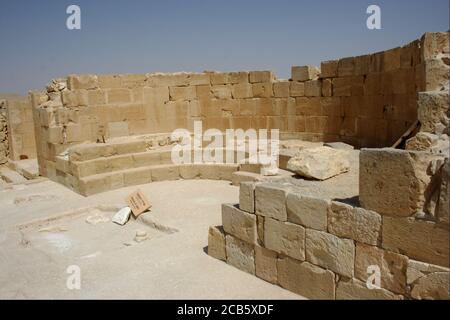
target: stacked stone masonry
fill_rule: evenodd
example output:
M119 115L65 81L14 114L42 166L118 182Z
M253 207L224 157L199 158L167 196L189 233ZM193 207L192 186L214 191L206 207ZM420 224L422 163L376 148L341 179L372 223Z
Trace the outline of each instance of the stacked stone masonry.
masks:
M405 75L394 66L404 67L407 61L420 61L416 66L416 80L419 128L418 133L406 142L406 151L391 148L377 149L362 149L360 153L359 176L359 208L333 199L316 199L298 194L293 186L270 183L241 183L239 205L223 205L223 227L210 227L215 236L208 239L209 254L257 277L311 299L450 299L450 262L449 191L450 171L448 130L449 120L449 33L424 34L422 41L411 44L420 46L420 56L406 58L398 49L387 51L381 56L360 57L322 63L321 75L323 88L327 78L338 77L327 82L332 84L333 94L342 93L341 85L346 82L339 76L354 77L355 70L367 70L381 65L385 67L381 79L395 75L389 71L396 70L398 78ZM312 81L320 72L314 68L294 68L292 78ZM410 86L411 82L397 78L395 86ZM372 83L375 76L367 74L363 84ZM358 91L357 87L351 85L347 92ZM374 282L373 274L379 274L379 283ZM383 87L384 94L389 89ZM386 105L384 111L389 111Z
M8 129L7 122L6 100L1 100L0 103L0 165L6 163L9 155Z
M407 213L400 207L391 206L389 213L374 205L356 207L330 199L322 199L303 196L290 187L269 183L243 182L240 187L240 205L226 204L222 205L222 227L210 227L208 242L208 253L212 256L264 280L311 299L449 299L449 258L449 226L447 221L416 216L416 209L412 205ZM399 152L392 149L362 151L361 164L363 169L373 168L373 163L366 162L366 152L380 155ZM385 199L389 190L380 189L379 193L367 195L363 187L360 198L370 197L374 204ZM381 177L374 183L388 179L394 186L397 182L393 176L397 165L379 161L383 168L379 171L391 170L391 178ZM372 266L376 266L380 273L380 287L371 288L366 285L371 282ZM364 170L361 174L361 186L380 171L369 172ZM407 200L411 195L400 190L391 195L399 200ZM418 152L418 157L422 156L430 162L428 155ZM449 206L442 209L448 218ZM443 192L438 197L448 197L448 192Z
M13 95L7 95L2 98L0 95L0 164L6 163L9 159L13 160L30 159L36 158L36 146L34 132L34 126L31 105L27 98Z
M440 69L443 58L433 58L433 64L428 56L437 50L433 40L434 34L427 34L423 37L405 46L374 54L323 62L320 69L311 66L293 67L290 81L278 80L271 71L244 71L221 73L215 72L162 74L74 75L52 82L45 91L31 93L39 167L41 175L57 180L80 192L79 181L73 182L75 173L61 170L57 165L57 158L67 156L71 148L80 144L106 142L116 138L171 132L179 128L193 129L194 120L202 120L204 130L211 128L222 130L230 128L277 129L288 136L311 141L343 141L358 147L382 147L392 145L418 118L417 94L428 90L435 85L435 80L427 74Z

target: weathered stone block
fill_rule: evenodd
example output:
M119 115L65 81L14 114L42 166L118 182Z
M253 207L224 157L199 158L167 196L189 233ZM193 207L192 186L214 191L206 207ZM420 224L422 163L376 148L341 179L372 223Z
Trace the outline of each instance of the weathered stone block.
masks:
M342 280L338 282L336 290L336 299L339 300L404 300L403 296L395 294L387 290L380 288L375 288L369 289L366 284L356 279L351 279L349 280Z
M216 99L231 99L231 86L229 85L213 85L211 88L212 93Z
M98 88L98 77L95 75L69 75L67 79L68 88L69 90L82 89L94 89Z
M240 84L236 84L232 85L232 94L233 98L238 99L247 98L251 98L253 97L252 84L248 83L238 83Z
M264 218L264 241L265 247L278 253L286 255L301 261L305 260L305 228L298 225L287 222L280 222L270 218Z
M301 97L305 96L305 84L302 82L298 82L292 81L294 82L290 82L290 96L295 97Z
M249 82L252 83L266 83L274 81L274 76L272 72L270 71L251 71L249 74Z
M305 96L310 97L320 97L322 92L322 81L320 80L311 80L305 82Z
M335 299L335 276L332 272L313 265L307 262L302 262L286 257L278 258L277 269L278 267L278 281L281 287L310 299L326 299L331 300Z
M421 124L421 130L427 132L436 134L440 134L444 133L448 129L450 125L449 114L449 106L450 96L448 91L442 92L418 92L418 119Z
M254 83L252 84L252 88L253 96L256 98L269 98L273 96L273 88L272 83L264 82L266 83Z
M372 273L367 271L369 266L376 266L380 268L381 287L395 293L402 294L406 294L406 274L408 263L408 257L372 246L357 243L356 247L355 264L355 277L364 282L366 282L368 278Z
M443 266L449 267L450 255L449 257L450 245L449 230L444 226L428 221L422 221L411 218L398 218L383 216L382 243L383 248L404 254L411 258L426 262Z
M230 235L226 235L226 249L227 263L241 270L254 275L255 273L255 253L254 246L249 244Z
M443 157L422 152L406 151L387 148L385 149L362 149L360 156L360 194L359 199L363 208L375 211L383 215L397 216L402 217L409 216L422 211L425 200L424 193L430 182L431 178L427 173L427 169L433 160L443 159Z
M329 201L322 199L315 198L303 196L293 193L289 193L286 200L287 208L288 221L297 224L299 224L308 228L325 231L327 230L327 218L329 207Z
M222 204L222 221L225 232L234 236L248 243L253 244L257 244L257 228L256 215L252 214L239 210L236 206L229 204Z
M126 186L130 186L149 183L151 182L151 171L149 168L143 167L141 168L137 168L129 169L124 171L123 174L124 185Z
M291 77L293 81L303 81L314 80L318 79L319 75L320 75L320 71L317 67L313 66L293 66L291 69Z
M328 231L338 237L349 238L359 242L372 245L376 245L380 243L381 231L381 216L376 212L359 208L352 207L352 206L337 202L332 202L328 217Z
M322 96L326 97L330 97L333 96L332 84L332 80L330 79L322 79Z
M179 168L180 177L183 179L195 179L199 177L200 175L199 167L197 165L193 164L186 164L184 165L180 165Z
M348 239L342 239L328 233L311 229L306 229L306 260L316 265L326 268L346 277L353 277L354 271L355 245L353 241Z
M346 77L355 75L355 58L353 57L348 57L346 58L340 59L338 63L338 76L341 77Z
M222 227L216 227L212 226L209 228L208 237L208 255L220 260L226 261L226 247L225 234Z
M273 84L273 88L274 96L277 97L289 97L290 82L286 81L278 81L280 82L276 82Z
M250 213L255 213L255 184L250 182L242 182L240 185L239 202L239 206L241 210L246 211Z
M333 96L358 96L363 95L364 89L364 76L353 76L351 77L334 78L332 81L333 91Z
M267 217L276 219L280 221L287 221L286 202L287 191L282 188L270 185L271 184L260 184L255 187L255 202L256 214L261 215Z
M175 180L180 179L179 170L179 166L173 165L160 165L162 166L157 166L153 167L151 171L151 175L152 181L160 181Z
M194 86L190 86L186 87L169 87L169 91L170 99L175 101L176 100L192 100L196 98L196 87Z
M246 83L250 82L249 81L249 73L245 71L241 71L237 72L230 72L229 75L228 79L231 84Z
M409 260L407 272L407 282L410 288L412 298L417 299L450 299L449 293L450 291L450 269L417 261Z
M114 104L127 103L131 102L131 91L128 89L119 88L115 89L111 89L107 90L107 100L109 104Z
M287 166L288 170L292 171L302 176L309 178L320 180L325 180L348 171L350 166L347 156L346 151L333 149L328 147L318 147L314 148L310 148L301 150L297 153L288 162Z
M330 61L325 61L321 63L321 77L324 78L328 78L337 77L338 75L338 65L339 61L337 60L332 60Z
M255 246L255 266L256 276L264 280L277 285L277 260L278 256L276 252L272 251L260 246Z

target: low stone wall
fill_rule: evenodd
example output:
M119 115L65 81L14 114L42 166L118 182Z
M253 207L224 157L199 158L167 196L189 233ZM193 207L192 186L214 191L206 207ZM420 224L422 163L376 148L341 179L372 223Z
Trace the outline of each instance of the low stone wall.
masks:
M343 141L358 147L378 147L391 146L417 119L417 92L435 90L435 75L443 72L443 59L432 56L449 44L442 40L448 33L433 33L402 47L374 54L323 62L320 69L310 66L292 67L291 80L278 80L271 71L206 72L202 73L94 75L74 75L52 82L45 91L32 93L31 98L35 110L34 119L36 125L37 153L41 174L46 176L47 168L55 167L56 157L72 146L86 142L96 142L118 137L157 133L167 133L179 128L192 129L194 120L203 120L203 129L214 128L222 130L231 128L276 129L295 138L312 141Z
M338 201L307 197L295 192L295 188L271 183L241 183L239 205L222 205L222 226L209 228L208 254L253 275L311 299L449 299L449 236L448 175L444 178L426 171L444 157L421 152L410 152L391 149L361 150L360 191L361 207L354 207ZM422 214L430 198L437 202L436 215ZM374 289L366 284L373 284L373 273L379 272L380 286ZM435 184L441 186L431 195L426 192Z
M32 111L30 102L26 97L21 99L14 99L8 100L7 117L9 132L8 139L9 137L9 157L11 160L34 159L36 158L36 144Z
M8 158L9 152L8 131L6 112L6 100L0 100L0 165L6 163Z

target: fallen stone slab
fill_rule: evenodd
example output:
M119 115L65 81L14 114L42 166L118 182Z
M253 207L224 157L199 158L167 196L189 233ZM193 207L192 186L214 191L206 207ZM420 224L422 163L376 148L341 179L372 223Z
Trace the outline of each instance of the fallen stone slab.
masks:
M325 180L345 172L349 171L350 165L347 156L346 151L334 149L329 147L318 147L302 150L301 150L293 157L289 160L287 166L288 170L292 171L304 177L319 180Z
M329 143L324 143L324 146L329 147L334 149L343 150L354 150L354 146L341 142L327 142Z

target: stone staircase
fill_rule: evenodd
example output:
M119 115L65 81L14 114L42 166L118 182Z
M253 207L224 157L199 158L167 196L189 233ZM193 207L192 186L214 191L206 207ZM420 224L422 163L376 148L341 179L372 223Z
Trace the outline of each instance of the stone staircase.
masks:
M171 141L168 135L161 134L159 135L127 137L126 139L116 139L103 143L91 143L81 144L71 147L64 153L56 157L54 174L49 173L49 178L65 185L83 195L87 196L114 189L164 180L193 179L227 180L236 185L243 181L264 181L268 179L274 179L291 175L291 173L281 170L277 176L266 177L260 174L260 166L244 161L240 164L236 163L226 164L220 163L174 164L172 160L172 149L177 143L181 146L180 142ZM238 158L247 160L248 154L243 151L232 151L235 162ZM228 150L223 147L223 158L225 161ZM191 159L194 160L194 152L191 150Z

